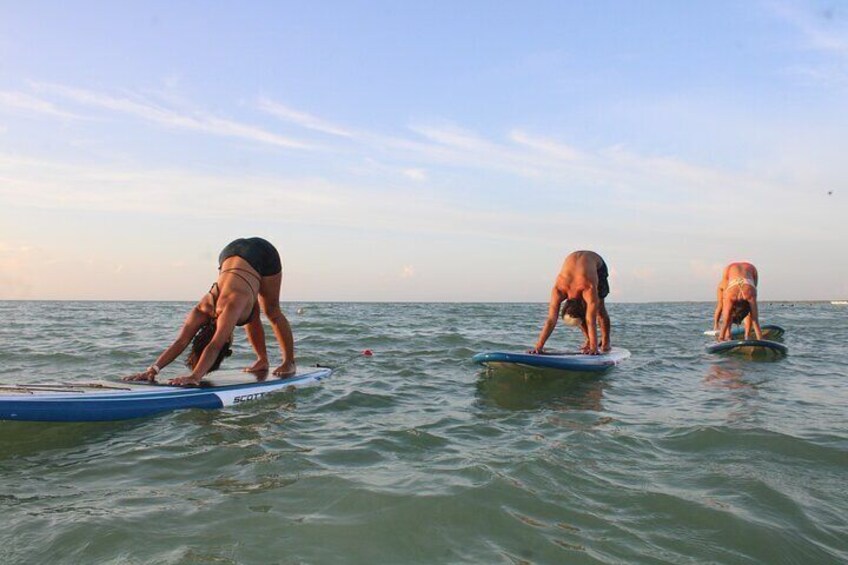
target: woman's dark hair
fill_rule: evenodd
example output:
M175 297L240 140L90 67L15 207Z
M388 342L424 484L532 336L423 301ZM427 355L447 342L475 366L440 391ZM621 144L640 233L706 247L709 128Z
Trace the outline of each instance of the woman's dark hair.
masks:
M192 341L191 350L185 362L186 366L193 369L199 360L204 350L211 341L216 331L216 326L214 322L210 322L201 326L198 330ZM232 355L232 353L229 340L222 348L217 358L211 367L208 372L214 371L218 369L223 359Z
M585 319L586 313L586 302L581 298L577 298L575 299L568 299L564 302L561 313L561 317L570 316L568 317L576 318L581 320Z
M741 324L745 318L750 312L750 303L746 300L734 300L732 304L730 314L729 316L733 324Z

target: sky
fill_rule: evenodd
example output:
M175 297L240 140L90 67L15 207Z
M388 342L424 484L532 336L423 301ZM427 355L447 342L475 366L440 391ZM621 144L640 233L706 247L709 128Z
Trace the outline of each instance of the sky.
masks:
M677 2L446 1L242 2L59 2L0 0L0 299L194 300L216 279L218 252L236 237L264 236L280 250L284 264L283 301L545 301L564 257L573 250L597 250L611 267L611 302L713 300L723 265L736 260L751 260L760 270L760 300L848 299L848 157L848 3L784 0Z

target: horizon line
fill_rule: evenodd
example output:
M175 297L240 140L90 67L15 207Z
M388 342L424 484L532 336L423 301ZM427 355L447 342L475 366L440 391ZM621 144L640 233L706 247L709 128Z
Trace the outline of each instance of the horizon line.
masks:
M309 303L326 304L544 304L548 301L513 301L509 300L497 301L451 300L312 300L280 300L281 304ZM0 298L0 302L67 302L116 303L187 303L196 302L196 300L166 299L73 299L11 298ZM646 301L606 301L605 304L679 304L702 303L714 303L716 300L648 300ZM830 304L834 301L840 301L845 299L831 298L833 299L794 299L762 300L757 302L765 304L812 303L821 303Z

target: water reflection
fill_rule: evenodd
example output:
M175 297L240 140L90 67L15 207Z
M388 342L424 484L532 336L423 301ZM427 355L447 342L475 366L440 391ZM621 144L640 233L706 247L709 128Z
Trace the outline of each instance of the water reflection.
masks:
M743 376L744 374L740 366L736 365L726 366L719 364L714 364L709 367L707 374L704 379L704 383L711 386L729 389L755 389L754 385L744 380Z
M62 423L46 422L0 422L0 464L35 455L41 457L54 456L58 453L68 453L91 448L95 450L114 440L120 440L127 431L149 425L149 419L141 419L116 422Z
M478 401L508 410L531 410L546 408L561 411L581 410L602 411L603 390L607 386L603 378L596 373L564 373L559 371L524 369L483 370L477 382L477 391Z
M759 409L759 383L750 381L745 375L745 363L741 362L723 364L712 364L704 378L704 384L711 388L727 391L719 400L726 408L725 420L730 424L744 421L757 413Z

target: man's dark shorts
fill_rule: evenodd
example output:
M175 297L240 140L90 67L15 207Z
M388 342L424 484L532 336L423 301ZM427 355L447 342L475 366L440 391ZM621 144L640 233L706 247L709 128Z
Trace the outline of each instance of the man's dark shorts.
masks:
M601 264L599 267L597 272L598 276L598 292L599 298L603 300L608 296L610 289L608 280L609 276L608 268L604 260L601 257Z

